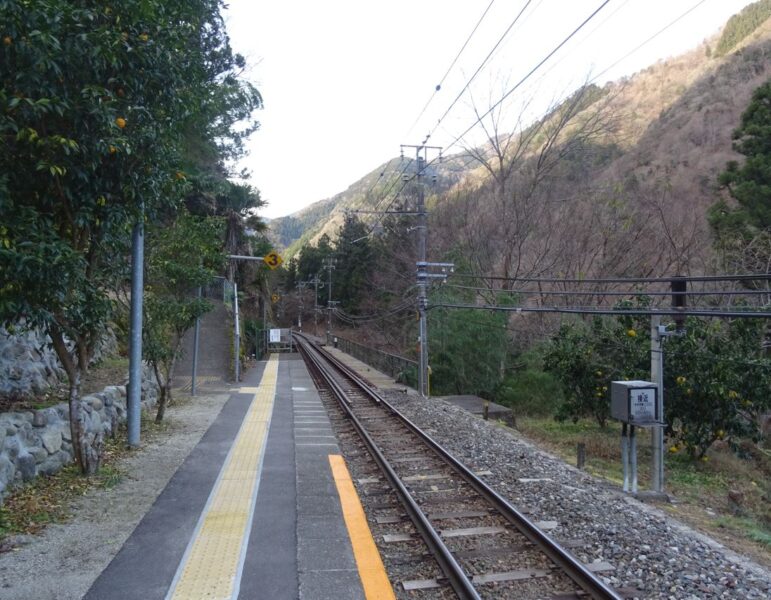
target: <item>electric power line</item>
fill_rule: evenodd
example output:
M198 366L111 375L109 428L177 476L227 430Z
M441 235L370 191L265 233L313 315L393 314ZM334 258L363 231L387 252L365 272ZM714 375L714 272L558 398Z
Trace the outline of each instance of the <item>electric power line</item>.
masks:
M650 42L690 13L706 1L707 0L701 0L676 18L664 27L655 33L616 61L593 78L591 82L595 81L614 67L636 52L641 48Z
M686 291L682 292L635 290L626 291L592 290L583 291L579 290L533 290L489 288L452 284L443 284L443 287L483 292L502 293L512 295L548 295L571 296L659 296L667 297L674 296L721 296L744 295L771 295L771 290L744 290L694 291Z
M462 133L458 136L448 145L444 148L447 150L456 144L473 128L501 104L528 79L559 50L597 15L611 0L604 0L588 17L553 49L516 84L502 96L502 98L490 107L485 113L480 116Z
M491 0L487 7L458 52L438 84L436 86L434 91L407 132L404 137L407 138L417 124L440 89L445 80L456 63L492 6L495 0Z
M547 278L507 277L484 275L479 275L471 273L453 273L453 276L500 281L544 283L661 283L669 283L674 279L689 282L749 281L756 280L771 280L771 273L711 275L699 276L682 276L642 278L623 277L613 278Z
M514 307L482 305L464 304L435 303L429 306L429 310L435 308L455 308L520 313L560 313L571 314L604 315L651 316L657 315L666 316L689 316L735 318L764 318L771 319L771 310L740 310L734 309L730 310L720 309L708 310L653 308L606 308L573 306L569 307L524 307L520 306Z
M523 7L501 36L493 47L477 68L473 74L468 80L464 86L427 135L423 143L427 142L433 133L446 117L465 92L496 50L519 20L522 15L533 0L527 0Z

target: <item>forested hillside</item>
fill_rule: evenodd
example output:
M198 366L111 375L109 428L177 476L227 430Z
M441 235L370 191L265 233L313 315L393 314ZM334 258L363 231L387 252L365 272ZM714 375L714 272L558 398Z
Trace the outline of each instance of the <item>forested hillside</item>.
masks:
M771 37L767 2L760 2L731 19L721 34L683 55L656 64L631 77L602 87L589 86L527 130L499 134L498 143L464 151L438 170L440 186L433 191L434 226L451 228L447 235L440 235L442 250L457 245L475 249L476 261L489 265L495 255L510 263L509 248L481 248L489 241L518 238L518 272L587 272L598 271L648 273L659 271L703 269L712 258L706 222L706 208L715 201L717 174L728 160L737 158L731 146L731 135L753 90L769 77ZM404 161L396 159L363 177L340 194L270 224L275 239L293 255L306 242L315 243L324 232L333 239L343 221L344 209L372 208L384 197L388 201L388 186L404 167ZM496 206L494 182L502 177L511 185L529 188L527 201L519 193L519 208L529 215L522 232L502 231L502 217L508 218L512 206ZM546 229L565 241L567 232L556 235L560 226L570 227L570 246L535 247L527 240L544 242L538 231ZM483 165L508 145L504 171L497 175ZM544 148L551 152L550 161L525 176L520 168L529 161L542 161ZM507 132L513 124L495 123L497 132ZM573 260L560 264L554 255L571 256ZM508 266L500 265L508 276L514 274Z

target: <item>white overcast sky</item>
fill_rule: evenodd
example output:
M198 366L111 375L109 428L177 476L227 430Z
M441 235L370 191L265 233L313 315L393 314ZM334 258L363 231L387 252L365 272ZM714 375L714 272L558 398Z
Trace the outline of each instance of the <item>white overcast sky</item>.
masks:
M270 204L261 214L271 218L288 214L314 202L334 195L399 152L399 144L419 144L432 129L431 145L447 146L474 122L471 98L483 110L501 98L601 4L599 0L496 0L437 93L433 92L491 0L230 0L225 17L233 48L245 56L250 66L246 75L263 93L265 108L256 114L261 126L249 143L250 155L239 165L252 171L252 182ZM751 0L611 0L593 19L502 105L512 119L529 100L533 117L588 78L602 84L698 45ZM468 89L440 124L435 125L524 6L526 10ZM692 12L608 71L618 60L691 8ZM413 124L433 94L433 98L415 128ZM476 129L467 138L469 144L480 138ZM456 144L449 153L461 150Z

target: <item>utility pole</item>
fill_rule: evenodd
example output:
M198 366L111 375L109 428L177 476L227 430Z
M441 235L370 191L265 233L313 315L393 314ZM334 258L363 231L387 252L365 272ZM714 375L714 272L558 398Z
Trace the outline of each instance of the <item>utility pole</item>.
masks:
M413 148L416 152L417 213L418 247L417 258L418 274L417 278L418 296L419 331L419 366L418 381L419 393L424 397L428 397L428 342L427 319L427 278L423 276L425 272L420 265L425 265L427 257L427 215L425 205L425 194L422 179L425 175L426 161L428 150L434 150L439 151L439 156L441 160L441 147L421 145L401 145L402 153L405 148Z
M132 232L132 271L131 288L129 380L127 406L128 446L136 448L140 445L141 413L142 363L143 281L144 255L144 203L142 203L140 214Z
M685 334L685 315L677 315L674 317L675 331L668 330L666 326L661 324L661 316L651 316L651 377L657 386L657 413L662 425L653 428L651 441L652 447L652 459L651 490L657 494L664 494L664 431L663 427L664 417L664 342L667 337L676 336L681 336ZM684 277L677 275L670 280L672 296L672 308L681 311L685 311L687 302L687 283Z
M335 267L336 259L332 258L323 258L323 266L327 269L328 275L328 283L327 281L328 289L327 314L327 321L326 342L327 346L331 344L331 323L332 301L332 271Z
M318 274L309 282L314 284L314 335L317 336L318 334L318 312L319 308L318 303L318 288L320 281Z
M308 282L298 282L297 284L299 296L299 302L298 325L298 329L302 334L302 318L304 307L304 290Z
M240 331L239 314L238 293L237 284L234 280L233 285L233 299L234 321L234 367L235 381L240 382Z
M196 317L194 331L193 354L191 380L191 396L196 396L197 386L197 371L200 335L200 316ZM200 301L202 297L202 286L199 286L197 292L197 297Z
M651 378L657 387L657 407L659 418L663 420L663 370L663 341L661 321L661 315L651 316ZM654 493L662 493L664 485L663 462L664 451L663 430L662 426L657 426L652 429L651 444L652 455L651 488Z

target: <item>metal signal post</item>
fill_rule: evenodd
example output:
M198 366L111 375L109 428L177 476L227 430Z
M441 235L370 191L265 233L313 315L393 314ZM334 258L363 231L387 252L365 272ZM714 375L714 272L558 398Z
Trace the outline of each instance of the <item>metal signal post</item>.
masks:
M327 321L326 342L327 346L331 344L331 316L333 303L332 298L332 271L335 267L336 259L332 258L325 258L323 261L323 267L327 269L328 273L328 282Z
M402 153L405 148L414 148L416 152L417 205L416 212L418 220L417 228L418 232L418 276L417 280L418 292L419 336L419 357L418 390L422 397L428 397L428 355L427 306L427 284L428 278L421 276L422 271L420 265L425 265L427 256L427 215L425 205L425 194L422 179L425 175L427 152L431 150L438 151L441 159L441 147L421 145L401 145Z

